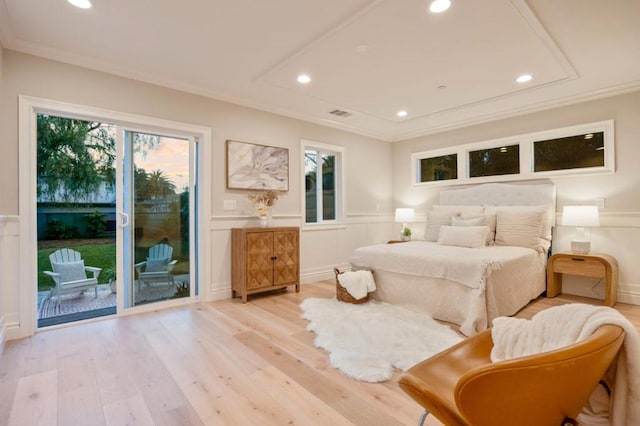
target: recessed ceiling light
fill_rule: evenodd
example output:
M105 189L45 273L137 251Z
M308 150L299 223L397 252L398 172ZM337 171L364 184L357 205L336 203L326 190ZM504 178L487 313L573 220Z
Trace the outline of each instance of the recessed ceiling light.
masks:
M399 117L406 117L408 114L409 113L405 110L401 110L396 113L396 115Z
M297 81L302 84L308 84L310 81L311 83L311 78L309 75L305 74L301 74L297 76Z
M361 44L357 46L356 47L355 49L357 53L364 53L370 50L370 46L366 44Z
M529 81L532 80L532 76L529 74L523 74L519 76L518 76L516 80L519 83L524 83Z
M440 13L446 11L451 5L451 1L449 0L435 0L430 3L429 10L433 13Z
M88 0L66 0L71 4L79 8L86 9L91 8L92 5L90 1Z

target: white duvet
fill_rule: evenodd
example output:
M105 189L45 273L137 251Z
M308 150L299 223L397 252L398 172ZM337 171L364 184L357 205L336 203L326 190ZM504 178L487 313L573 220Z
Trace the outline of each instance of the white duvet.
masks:
M373 298L390 303L416 308L428 312L433 318L458 324L462 333L469 336L486 329L493 318L504 315L512 315L545 290L545 265L546 255L527 248L507 246L472 248L445 246L434 242L415 241L399 244L385 244L363 247L356 250L350 259L353 269L370 269L374 271L377 290L373 293Z
M369 267L403 274L448 279L462 284L470 288L484 289L489 275L493 271L502 268L505 263L521 261L526 262L536 262L539 254L535 251L528 248L505 246L490 246L479 248L470 248L446 246L435 243L420 241L412 241L407 243L374 245L358 248L349 261L356 267Z

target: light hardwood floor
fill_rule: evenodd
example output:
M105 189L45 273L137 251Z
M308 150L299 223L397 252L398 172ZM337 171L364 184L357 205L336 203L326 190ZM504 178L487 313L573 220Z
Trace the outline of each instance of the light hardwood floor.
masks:
M313 346L313 333L305 331L306 321L300 318L299 303L307 297L332 297L335 293L334 282L327 281L302 286L301 294L289 291L252 297L245 306L238 300L196 304L185 307L73 326L39 333L30 338L8 342L0 359L0 425L200 425L414 425L423 410L397 387L398 372L389 382L377 384L358 382L343 375L329 366L327 353ZM516 316L526 318L547 307L575 301L597 301L562 295L553 299L537 299ZM640 307L619 304L615 307L640 328ZM438 421L430 417L427 425L440 425Z

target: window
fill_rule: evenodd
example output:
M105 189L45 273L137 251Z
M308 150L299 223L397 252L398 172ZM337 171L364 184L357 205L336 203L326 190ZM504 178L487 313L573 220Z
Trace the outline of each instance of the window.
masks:
M343 147L316 143L308 141L302 141L304 180L304 198L305 224L320 224L335 223L342 220L342 186L343 182L342 175Z
M611 173L615 172L614 155L614 120L607 121L591 123L463 145L452 148L415 153L411 155L412 176L414 185L455 184L506 180L535 179L541 176Z
M445 155L420 159L419 168L420 166L420 182L427 182L457 179L458 175L457 164L457 154L451 154L449 155Z
M605 163L604 131L560 138L533 142L534 152L534 171L538 172L595 167L603 167Z
M469 177L477 177L516 174L520 173L519 150L519 145L511 145L500 147L469 151Z

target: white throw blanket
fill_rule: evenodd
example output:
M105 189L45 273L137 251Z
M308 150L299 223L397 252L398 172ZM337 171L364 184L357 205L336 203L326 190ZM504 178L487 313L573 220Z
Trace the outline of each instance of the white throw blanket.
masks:
M346 289L348 293L356 299L360 299L366 296L368 293L376 290L375 283L371 271L365 270L360 270L356 271L348 271L337 275L340 285Z
M553 350L576 343L589 337L596 329L605 324L613 324L622 327L626 332L623 346L618 354L616 371L611 388L610 412L600 413L601 418L593 417L593 411L588 408L603 404L599 399L606 396L596 390L578 418L581 424L610 424L615 426L640 425L640 336L634 326L615 309L582 304L568 304L547 309L538 313L530 320L502 317L494 319L492 333L494 345L491 355L492 361L500 361Z
M530 262L535 262L538 256L537 252L531 249L520 247L495 246L489 247L473 248L446 246L435 243L422 241L412 241L401 244L383 244L361 247L356 250L349 260L352 265L358 268L370 268L374 270L378 269L410 275L442 278L458 282L470 288L485 290L487 280L491 272L500 269L505 262L521 262L525 268Z

